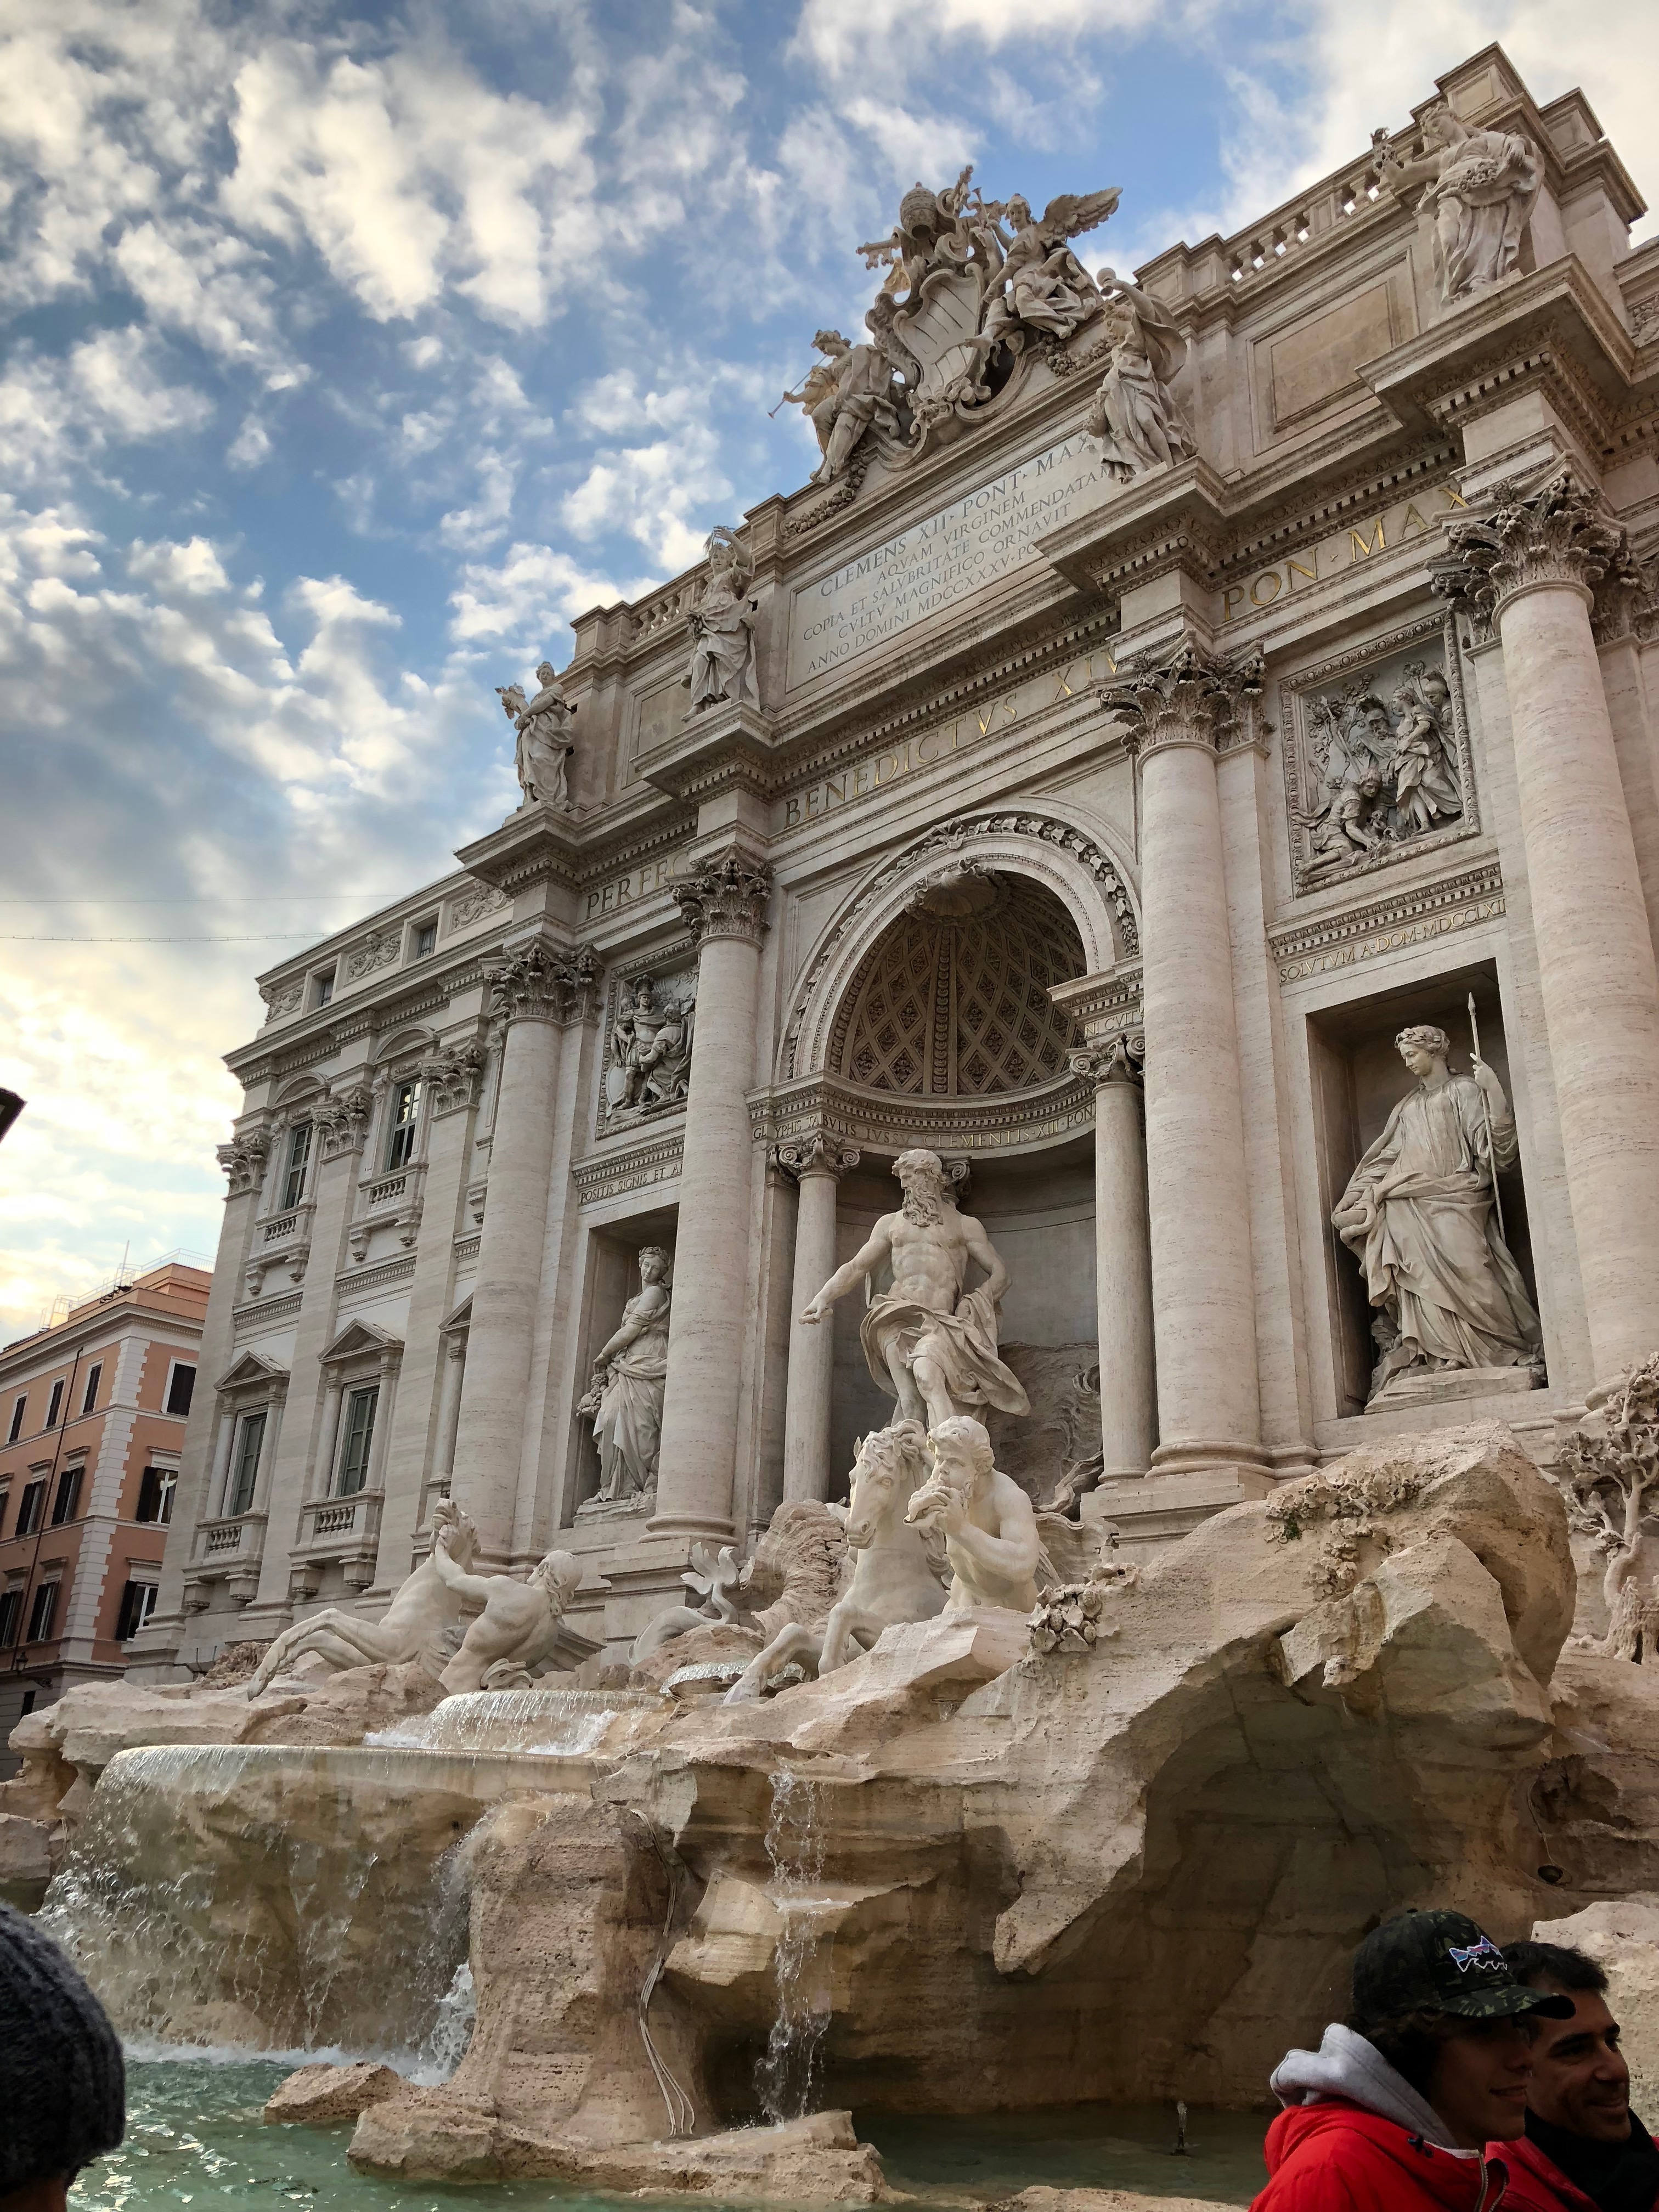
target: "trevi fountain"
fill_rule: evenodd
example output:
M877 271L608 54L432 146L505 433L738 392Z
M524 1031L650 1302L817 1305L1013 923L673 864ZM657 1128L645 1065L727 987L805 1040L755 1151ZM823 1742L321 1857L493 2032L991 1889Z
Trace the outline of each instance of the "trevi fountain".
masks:
M1060 2182L1243 2199L1272 2064L1343 2011L1346 1958L1379 1917L1414 1903L1468 1909L1500 1939L1565 1922L1609 1963L1648 2116L1659 2102L1659 1765L1652 1495L1659 1479L1659 243L1628 244L1642 202L1580 93L1540 106L1493 47L1442 77L1407 123L1236 237L1175 246L1128 279L1091 263L1119 195L1091 177L1039 213L964 173L903 194L860 332L820 331L798 404L821 455L810 483L714 531L701 565L640 600L580 617L569 665L501 687L524 802L445 876L263 975L265 1024L228 1060L246 1093L159 1597L127 1667L20 1721L0 1820L5 1881L79 1957L132 2048L264 2069L265 2165L301 2194L447 2183L794 2202L973 2197Z

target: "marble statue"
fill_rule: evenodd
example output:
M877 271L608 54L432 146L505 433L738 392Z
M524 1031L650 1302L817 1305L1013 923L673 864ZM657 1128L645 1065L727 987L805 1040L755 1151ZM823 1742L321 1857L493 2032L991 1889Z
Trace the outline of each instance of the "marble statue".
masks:
M1341 692L1316 698L1310 705L1311 765L1320 781L1314 805L1296 811L1296 821L1309 840L1302 872L1311 881L1360 859L1449 825L1463 813L1449 692L1443 672L1424 663L1412 663L1389 693L1388 704L1361 678Z
M1187 343L1167 309L1150 294L1117 277L1110 268L1103 268L1096 278L1102 295L1109 295L1107 327L1113 350L1088 420L1087 430L1102 442L1103 466L1123 479L1190 457L1197 451L1193 432L1170 386L1186 360Z
M659 1001L653 979L646 975L624 987L610 1042L611 1068L607 1079L607 1096L612 1115L647 1112L682 1102L687 1097L696 1003L694 981L689 978Z
M595 1357L589 1390L577 1410L592 1419L602 1471L599 1492L579 1510L578 1517L599 1517L608 1512L647 1510L655 1493L667 1360L672 1255L662 1247L648 1246L640 1251L641 1290L625 1304L621 1324Z
M1038 1602L1036 1577L1041 1547L1032 1502L1016 1482L996 1469L988 1433L981 1423L968 1416L953 1416L933 1425L927 1440L934 1462L932 1477L912 1496L905 1516L909 1522L942 1539L953 1577L945 1610L952 1613L982 1607L1005 1607L1030 1614Z
M526 804L543 804L568 811L568 763L575 748L564 738L567 727L576 710L568 703L551 664L544 661L536 670L539 690L528 702L520 685L496 687L505 711L516 730L515 769Z
M826 484L846 474L855 448L872 424L896 436L900 428L898 408L904 397L903 374L908 357L892 338L890 301L885 313L866 317L873 342L854 345L836 329L820 329L812 344L826 359L810 371L799 391L787 392L779 404L799 404L811 423L818 441L822 459L810 481Z
M508 1574L474 1575L454 1558L447 1531L437 1537L430 1559L442 1582L457 1600L483 1607L439 1678L445 1694L526 1686L536 1668L551 1657L565 1607L580 1583L582 1563L568 1551L553 1551L542 1559L522 1583Z
M1574 1530L1589 1538L1605 1562L1602 1586L1608 1626L1598 1647L1606 1656L1650 1664L1659 1654L1659 1595L1654 1585L1652 1513L1659 1497L1659 1353L1609 1384L1589 1391L1585 1413L1559 1453L1553 1472Z
M726 1695L726 1705L758 1700L768 1680L792 1661L820 1675L832 1672L872 1645L885 1627L937 1617L945 1607L945 1595L937 1543L908 1520L907 1508L927 1476L925 1433L921 1424L902 1419L859 1440L846 1522L846 1544L854 1561L851 1583L821 1624L792 1620L781 1627Z
M988 209L986 227L1003 256L978 343L988 349L1028 329L1063 341L1103 309L1102 294L1073 252L1070 240L1103 224L1116 208L1121 193L1115 187L1091 193L1062 195L1050 200L1039 219L1022 195L1012 195L998 215Z
M1522 240L1542 182L1542 162L1534 143L1518 132L1469 127L1445 105L1435 105L1422 117L1422 156L1403 163L1386 148L1386 131L1372 134L1379 149L1378 174L1397 194L1422 185L1419 210L1433 216L1437 263L1444 304L1450 304L1516 272Z
M440 1498L433 1507L434 1552L404 1580L380 1621L371 1621L343 1608L329 1607L294 1624L275 1638L247 1685L248 1698L258 1697L275 1679L308 1660L320 1660L333 1672L371 1664L399 1665L419 1662L434 1676L447 1657L462 1612L461 1601L444 1578L434 1560L441 1540L447 1559L463 1568L470 1566L478 1549L478 1535L471 1522L450 1498Z
M689 674L691 713L725 701L759 703L754 671L756 601L747 595L753 572L748 551L731 530L720 526L711 533L704 546L708 572L686 620L692 643Z
M998 1307L1010 1277L978 1220L958 1212L950 1180L936 1154L915 1148L900 1154L893 1169L905 1192L902 1208L880 1218L862 1249L833 1274L800 1315L803 1323L819 1324L835 1302L890 1261L892 1288L870 1299L860 1331L869 1370L878 1385L897 1399L901 1417L936 1425L953 1415L985 1405L1022 1416L1030 1410L1024 1387L998 1356ZM971 1292L963 1290L969 1261L982 1269L988 1279Z
M1540 1358L1540 1323L1493 1214L1493 1174L1519 1157L1514 1120L1496 1073L1477 1056L1468 1076L1449 1073L1449 1037L1437 1026L1419 1024L1401 1031L1395 1046L1419 1084L1394 1109L1382 1134L1361 1158L1331 1218L1340 1235L1360 1259L1371 1304L1383 1310L1408 1358L1401 1364L1385 1348L1382 1399L1396 1376L1413 1372L1531 1365Z

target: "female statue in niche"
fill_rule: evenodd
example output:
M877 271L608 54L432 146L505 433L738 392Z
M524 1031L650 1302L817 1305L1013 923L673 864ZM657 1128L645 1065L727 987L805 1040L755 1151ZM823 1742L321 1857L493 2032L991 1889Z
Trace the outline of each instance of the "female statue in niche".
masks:
M590 1389L577 1409L592 1419L601 1467L600 1490L579 1510L579 1517L641 1509L656 1488L667 1355L672 1255L663 1248L646 1247L639 1254L641 1290L625 1304L621 1324L595 1357Z
M1373 1377L1373 1403L1395 1376L1407 1371L1531 1365L1540 1358L1541 1327L1493 1214L1493 1170L1513 1164L1519 1155L1513 1117L1496 1073L1477 1056L1468 1076L1449 1072L1449 1038L1441 1028L1420 1024L1401 1030L1395 1044L1419 1085L1395 1107L1381 1137L1364 1152L1332 1216L1333 1224L1362 1262L1370 1301L1386 1316L1391 1338Z

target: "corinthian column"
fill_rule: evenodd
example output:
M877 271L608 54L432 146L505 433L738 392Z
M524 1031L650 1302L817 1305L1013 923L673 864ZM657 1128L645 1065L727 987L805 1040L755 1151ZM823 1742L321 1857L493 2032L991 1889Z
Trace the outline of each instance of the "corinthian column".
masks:
M1260 1410L1245 1146L1217 765L1217 739L1231 727L1245 696L1260 689L1259 655L1235 664L1215 660L1188 641L1103 690L1103 702L1131 724L1139 777L1146 1160L1159 1438L1153 1469L1215 1468L1260 1464Z
M504 1556L512 1542L555 1139L555 1096L562 1018L569 995L587 987L594 967L591 953L574 955L538 939L514 948L490 974L491 1013L503 1040L484 1210L456 1439L452 1493L475 1520L487 1554Z
M656 1512L648 1525L653 1534L730 1536L738 1404L748 1289L751 1145L746 1094L753 1081L759 958L770 872L732 854L676 887L674 895L699 945L696 1027L688 1088Z
M1468 615L1478 640L1495 626L1501 642L1545 1021L1559 1107L1562 1146L1596 1380L1606 1381L1650 1354L1659 1340L1659 976L1590 617L1595 586L1608 579L1615 589L1630 571L1626 538L1595 498L1564 473L1530 494L1499 486L1492 514L1455 525L1448 533L1456 561L1437 573L1436 586Z
M1103 1480L1146 1473L1155 1443L1156 1405L1152 1289L1146 1152L1142 1130L1140 1065L1145 1056L1145 1041L1138 1036L1116 1037L1071 1055L1073 1073L1093 1078L1097 1085L1096 1158L1096 1274Z
M819 1133L775 1147L776 1163L796 1179L799 1188L787 1382L784 1477L784 1500L828 1498L830 1481L830 1424L834 1346L833 1323L803 1324L800 1315L836 1269L836 1197L839 1176L859 1165L859 1151L841 1146Z

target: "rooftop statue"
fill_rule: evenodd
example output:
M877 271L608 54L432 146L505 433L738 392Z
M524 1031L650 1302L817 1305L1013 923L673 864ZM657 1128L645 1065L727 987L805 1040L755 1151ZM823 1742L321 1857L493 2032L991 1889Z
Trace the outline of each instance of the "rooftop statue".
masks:
M836 1301L890 1261L892 1288L871 1298L860 1330L869 1371L880 1387L897 1398L901 1417L933 1425L987 1404L1020 1416L1030 1411L1024 1388L998 1355L998 1308L1010 1276L978 1220L960 1213L939 1157L928 1151L912 1149L899 1155L893 1170L905 1190L902 1208L880 1218L862 1249L834 1273L801 1314L804 1323L818 1324ZM966 1294L963 1287L969 1261L985 1271L987 1281Z
M1370 1302L1388 1317L1395 1340L1375 1370L1372 1402L1404 1372L1534 1365L1540 1357L1541 1326L1494 1214L1494 1170L1514 1164L1519 1154L1515 1124L1499 1078L1477 1054L1467 1076L1449 1073L1449 1037L1439 1026L1419 1024L1400 1032L1395 1047L1419 1084L1394 1109L1382 1134L1360 1159L1331 1218L1340 1237L1361 1260Z
M1170 386L1186 360L1187 343L1167 309L1150 294L1117 277L1111 268L1103 268L1096 279L1102 295L1110 292L1107 331L1113 349L1088 422L1089 432L1101 441L1107 469L1125 478L1190 457L1197 451L1194 434Z
M1070 240L1102 225L1116 209L1121 194L1116 187L1090 193L1061 195L1050 201L1039 219L1022 195L1013 195L1000 213L988 210L982 227L1005 258L993 288L980 345L986 349L1024 331L1036 331L1063 341L1103 309L1102 294L1071 249Z
M553 1551L542 1559L523 1583L507 1574L482 1576L471 1573L453 1557L452 1534L446 1529L435 1540L431 1561L446 1588L459 1600L482 1606L483 1611L470 1623L459 1649L439 1677L446 1694L526 1686L534 1671L552 1656L564 1610L581 1581L582 1563L568 1551Z
M692 642L689 673L691 713L725 701L759 704L754 670L755 654L754 627L757 602L747 595L753 572L748 551L730 529L720 526L708 536L705 550L708 572L686 620Z
M920 367L893 337L891 301L879 301L866 319L873 342L854 345L837 330L822 329L814 336L813 345L826 358L810 371L799 391L786 392L779 404L799 404L814 428L823 458L811 481L825 484L846 475L856 447L872 424L897 438L901 428L899 409L906 401L909 374L920 378Z
M935 1463L931 1479L911 1497L906 1519L942 1540L953 1577L945 1607L947 1613L993 1606L1030 1613L1038 1603L1036 1577L1041 1547L1032 1501L1015 1481L996 1469L988 1434L981 1422L960 1415L936 1424L927 1439Z
M1437 267L1441 279L1443 301L1449 305L1509 276L1518 269L1522 240L1542 183L1542 164L1534 143L1518 132L1469 127L1443 105L1435 105L1421 118L1423 154L1403 163L1386 148L1387 131L1373 132L1381 179L1398 194L1421 184L1419 210L1431 214L1435 222Z
M496 687L504 710L516 730L515 769L526 803L546 805L568 811L568 763L575 748L565 739L567 728L576 710L568 703L551 664L544 661L537 668L538 693L527 702L520 684Z

